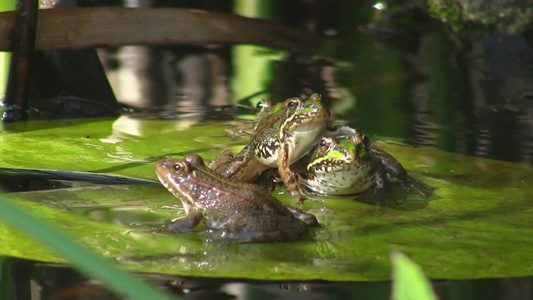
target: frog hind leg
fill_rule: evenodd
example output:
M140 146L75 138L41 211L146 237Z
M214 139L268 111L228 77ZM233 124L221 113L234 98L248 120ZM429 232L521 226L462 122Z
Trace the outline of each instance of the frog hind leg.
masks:
M403 183L404 188L408 191L414 190L415 191L422 196L427 198L431 196L435 188L428 185L410 176L407 176Z
M266 214L260 214L256 215L244 215L235 219L228 227L223 230L221 237L226 239L234 243L253 243L276 242L283 242L299 240L307 236L308 231L305 223L291 216L274 215Z
M290 205L285 205L286 208L292 213L294 217L302 221L308 225L311 226L320 226L320 224L317 219L315 215L308 213L307 213L300 209Z

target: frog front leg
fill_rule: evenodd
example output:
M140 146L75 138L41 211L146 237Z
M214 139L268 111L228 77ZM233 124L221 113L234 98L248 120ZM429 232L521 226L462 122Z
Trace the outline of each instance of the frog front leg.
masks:
M166 225L161 232L174 233L182 233L191 231L198 226L203 218L203 216L201 212L197 210L190 210L186 217L181 219L177 219Z
M220 153L208 164L208 168L212 170L217 173L221 173L227 168L234 158L234 155L231 150L225 150Z
M293 158L291 154L291 150L292 148L290 142L286 142L281 145L278 155L278 171L282 180L287 187L287 189L297 204L301 204L303 199L306 199L305 193L301 188L296 177L297 176L290 168L290 163Z

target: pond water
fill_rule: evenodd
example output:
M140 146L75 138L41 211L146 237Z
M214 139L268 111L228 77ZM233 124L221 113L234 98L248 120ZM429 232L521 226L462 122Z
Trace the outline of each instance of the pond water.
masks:
M288 282L239 280L218 278L185 277L159 274L145 275L149 280L167 292L185 299L338 299L371 299L382 300L389 299L390 291L390 282L334 282L316 281L306 282L292 281ZM61 299L68 294L72 299L121 299L107 290L98 282L90 281L75 271L61 265L10 258L3 261L3 265L14 270L8 280L18 298L13 299ZM439 299L460 299L477 300L517 299L529 300L531 294L530 289L533 279L529 277L518 278L455 280L439 280L433 281L433 286Z
M391 138L414 146L433 147L453 152L517 162L531 163L533 154L533 55L531 37L520 34L504 34L457 36L443 25L428 19L411 19L409 24L403 27L383 21L386 17L368 23L372 12L362 6L358 12L343 12L341 20L313 20L314 24L334 36L324 36L322 46L302 56L256 46L221 47L208 50L192 47L124 48L115 53L117 60L110 64L122 63L123 68L118 71L111 71L110 78L119 99L134 106L165 108L171 117L178 111L182 113L182 117L200 121L214 117L205 105L245 104L253 107L261 99L283 100L290 97L320 92L334 113L335 119L355 127L368 134ZM146 76L135 77L138 72Z
M115 119L41 121L24 124L5 124L0 135L4 157L0 159L2 168L45 169L111 174L140 179L139 183L101 185L90 180L54 177L52 182L25 177L24 184L4 169L1 180L10 190L9 198L19 200L23 206L79 238L81 243L135 271L182 275L158 275L157 282L171 290L176 281L196 284L196 291L214 292L216 297L239 294L242 299L332 297L388 299L389 251L396 248L409 254L433 280L441 299L531 299L532 293L533 201L533 55L531 35L498 33L461 38L442 25L428 19L414 20L406 27L389 26L387 22L369 21L370 12L345 11L337 21L326 17L314 24L325 36L323 45L313 53L294 54L253 46L206 48L194 47L125 47L113 52L111 60L122 67L107 71L119 101L137 108L133 114ZM369 203L353 197L331 197L304 204L303 209L315 213L324 227L313 232L312 239L294 243L267 245L221 245L205 242L207 233L186 234L178 237L154 237L148 229L184 214L177 202L165 189L154 185L153 163L162 157L198 153L209 160L226 147L238 152L247 138L230 139L225 131L238 125L226 120L245 119L241 105L252 107L264 97L275 101L319 91L333 112L335 122L360 129L398 159L412 175L437 188L435 196L429 199L400 193L383 203ZM3 269L24 270L27 279L50 271L60 278L71 276L71 270L57 269L33 261L61 261L43 249L21 256L27 260L12 259L33 246L15 249L22 238L5 229L2 264ZM274 194L287 204L291 200L279 190ZM146 76L131 78L136 71ZM213 277L214 281L189 276ZM149 57L147 66L138 64Z

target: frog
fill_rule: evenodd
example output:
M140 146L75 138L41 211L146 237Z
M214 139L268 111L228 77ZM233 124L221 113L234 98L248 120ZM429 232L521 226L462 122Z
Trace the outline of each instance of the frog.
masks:
M304 172L300 171L299 182L314 193L326 195L345 195L365 192L372 188L378 190L391 183L399 183L408 191L413 190L427 198L431 193L433 188L409 176L404 168L394 157L371 142L367 136L354 130L350 136L344 137L333 137L327 136L323 137L312 154Z
M269 115L274 112L275 108L277 110L280 104L274 105L270 99L262 99L256 104L255 111L255 116L254 121L250 123L240 124L234 128L227 129L226 131L229 138L233 139L237 139L241 138L245 136L251 136L253 132L260 120L264 117ZM209 164L217 165L221 162L213 161ZM230 154L233 155L233 153Z
M319 142L321 137L325 134L327 122L331 119L331 111L324 105L320 94L314 92L306 101L296 96L285 100L282 107L278 109L270 109L270 104L266 106L255 126L249 143L235 156L228 150L221 153L212 165L213 169L224 177L243 182L252 182L264 171L269 168L277 168L280 176L291 196L297 204L301 204L306 195L299 183L290 165L304 156Z
M300 182L306 187L315 193L327 195L344 195L364 192L374 185L378 188L382 187L384 183L379 159L368 154L369 141L367 137L358 133L346 138L336 138L328 136L322 137L320 141L312 155L304 173L299 178Z
M203 220L208 228L219 230L221 234L220 236L233 242L281 242L297 240L308 236L308 227L321 226L316 217L293 206L284 204L258 185L233 181L223 177L207 167L202 158L195 154L190 154L181 159L169 158L158 161L155 166L155 171L159 180L165 188L181 201L188 217L175 220L165 226L161 232L176 233L193 231Z

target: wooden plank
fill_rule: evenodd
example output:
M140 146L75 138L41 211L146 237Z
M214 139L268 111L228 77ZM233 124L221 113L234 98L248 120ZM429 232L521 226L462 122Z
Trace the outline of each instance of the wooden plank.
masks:
M90 48L98 47L130 45L173 44L194 44L198 45L219 44L252 44L298 52L304 52L316 48L317 40L312 33L294 29L272 22L252 19L225 13L186 9L166 8L85 7L81 8L47 9L39 10L37 30L37 37L35 46L37 50ZM10 51L12 44L11 38L14 21L14 11L0 13L0 51Z
M5 122L27 120L27 110L29 106L30 78L36 33L38 9L38 0L18 0L16 9L15 26L15 30L10 33L13 42L8 79L3 106L9 107L9 113L4 113L2 119Z

